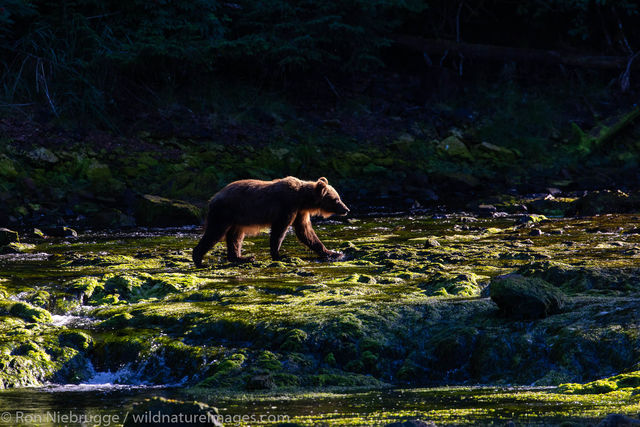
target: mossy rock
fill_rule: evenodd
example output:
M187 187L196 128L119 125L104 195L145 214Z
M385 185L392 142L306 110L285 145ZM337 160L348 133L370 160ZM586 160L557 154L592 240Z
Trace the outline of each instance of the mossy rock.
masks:
M590 216L608 213L621 213L637 211L640 207L640 198L637 194L632 196L619 190L604 190L602 191L592 191L574 202L573 207L569 213L578 216Z
M18 174L18 173L12 160L5 155L0 155L0 176L7 178L15 178Z
M452 135L446 138L440 142L437 146L438 150L452 157L456 157L464 159L473 160L473 156L465 144L457 137Z
M0 246L2 246L15 242L19 242L19 235L17 232L10 230L6 228L0 228Z
M71 330L69 331L65 331L59 334L58 338L60 345L74 348L78 350L83 351L87 350L93 347L93 340L91 336L87 333L82 331Z
M282 365L275 354L269 351L264 350L257 356L256 363L259 368L268 371L278 371L282 369Z
M292 329L287 332L284 338L284 340L280 347L280 350L288 352L299 352L305 349L305 342L307 339L308 335L305 331L298 329Z
M146 194L138 198L137 204L135 212L135 217L138 225L153 227L165 227L191 225L197 225L201 223L201 213L200 209L193 205L184 201L168 199L158 196Z
M472 273L465 273L456 275L447 273L438 273L428 282L420 286L425 289L427 295L440 296L458 296L465 297L476 296L480 294L482 290L482 286L479 282L483 277Z
M20 318L28 322L37 323L50 323L52 320L51 314L47 310L37 307L36 307L24 302L15 302L15 303L4 301L4 304L0 305L0 312L11 316Z
M236 353L221 361L215 366L213 375L200 382L197 386L206 388L215 387L227 387L239 384L238 383L238 373L241 371L246 359L245 355L241 353Z
M124 427L141 426L171 426L182 425L184 420L197 421L188 423L191 426L213 426L217 427L222 425L219 421L219 413L217 408L195 401L184 401L169 399L162 397L155 396L141 402L135 403L132 410L128 415L124 423ZM158 416L157 420L151 417Z
M621 374L608 378L597 380L583 384L571 383L561 384L558 388L559 392L567 394L601 394L606 393L620 389L636 389L640 388L640 370L632 372Z
M18 254L27 252L31 251L35 249L35 245L26 243L12 242L4 246L0 247L0 254Z
M273 377L269 372L264 374L260 374L250 377L245 387L248 390L270 390L276 387L275 381Z
M552 261L542 261L525 265L519 268L517 272L525 276L540 278L568 292L583 292L593 290L610 290L636 292L640 289L640 268L611 268L578 266Z
M536 278L525 277L518 274L510 274L493 278L490 285L490 297L498 306L503 314L513 318L531 319L542 318L561 311L565 304L565 297L563 292L544 280Z

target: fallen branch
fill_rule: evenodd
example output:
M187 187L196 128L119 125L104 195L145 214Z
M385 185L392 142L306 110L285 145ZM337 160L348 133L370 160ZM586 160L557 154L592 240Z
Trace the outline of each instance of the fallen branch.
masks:
M636 107L625 115L619 120L616 123L602 131L602 132L599 136L595 138L593 142L595 146L600 146L614 137L626 128L631 125L634 121L640 117L640 107Z
M427 54L450 53L457 53L467 57L501 61L508 60L515 61L548 63L591 68L614 69L624 69L630 62L628 57L618 56L604 56L579 54L538 49L518 48L492 45L467 43L448 40L426 39L414 36L398 35L392 38L398 44ZM640 60L632 65L637 66Z

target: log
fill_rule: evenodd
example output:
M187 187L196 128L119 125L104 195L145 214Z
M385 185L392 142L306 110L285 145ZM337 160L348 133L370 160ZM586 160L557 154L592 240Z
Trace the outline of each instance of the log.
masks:
M482 44L475 44L438 39L427 39L415 36L397 35L392 38L398 44L414 50L431 54L440 54L445 52L461 54L465 57L501 61L510 61L533 62L555 64L560 64L579 67L609 69L624 69L627 65L629 58L622 56L609 56L580 54L548 50L510 47Z
M632 124L634 121L640 117L640 107L636 107L625 115L613 125L607 128L593 141L595 146L599 146L605 143L610 140Z

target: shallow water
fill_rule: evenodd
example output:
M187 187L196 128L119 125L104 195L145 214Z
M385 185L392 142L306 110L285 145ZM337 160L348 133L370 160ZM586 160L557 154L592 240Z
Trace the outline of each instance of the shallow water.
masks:
M639 410L637 400L560 395L550 388L405 388L343 392L333 387L305 387L314 368L332 372L327 365L294 371L301 385L264 392L239 391L232 381L230 390L190 388L215 373L219 362L236 350L253 360L261 345L274 351L285 366L300 352L307 352L303 363L313 363L314 351L304 347L288 351L271 347L272 327L301 328L314 334L310 341L321 339L336 319L351 328L359 328L358 320L391 324L383 331L386 349L378 357L391 360L358 378L363 382L372 376L393 384L395 372L409 351L402 348L417 335L428 335L438 324L425 313L469 313L464 322L483 316L479 323L496 329L505 321L495 318L479 291L490 278L536 261L559 261L575 267L616 269L624 273L640 266L640 236L637 232L638 216L620 215L581 219L555 219L534 224L521 217L482 219L454 215L442 217L371 217L347 223L327 222L314 227L329 249L342 248L346 255L342 262L319 262L289 234L282 249L288 257L281 263L270 263L266 234L247 240L243 251L256 256L256 263L232 265L224 260L225 249L220 244L204 259L211 267L197 270L191 267L190 252L200 235L195 229L138 230L133 232L87 233L76 239L36 241L32 253L0 256L0 288L10 301L28 301L52 312L51 324L19 327L20 334L34 329L45 336L67 330L86 331L95 341L95 347L85 351L87 373L74 386L62 383L0 391L0 420L6 425L58 425L62 414L76 414L76 423L68 417L66 425L119 423L136 401L153 396L203 401L219 408L222 416L261 415L286 415L292 422L367 425L417 418L442 423L502 424L509 419L532 426L598 419L611 412L633 413ZM589 305L603 321L603 329L619 330L637 322L635 317L623 323L609 314L627 309L616 301L632 303L639 298L636 288L594 288L577 289L571 296L574 306ZM93 277L101 283L111 276L133 277L145 283L120 301L97 300L68 290L74 279ZM100 353L102 343L121 337L142 337L153 344L129 361L122 353L115 362ZM190 369L168 361L163 345L187 351L204 350ZM443 384L475 383L457 374L458 368L447 367L441 376L428 381ZM631 364L623 360L604 368L603 374L613 375ZM455 276L471 275L476 287L457 286ZM496 383L518 384L522 379L512 372L510 377L496 378ZM48 291L45 302L34 302L33 290ZM561 327L573 330L577 321L567 314ZM438 239L440 247L424 246L429 237ZM532 333L532 325L519 325L523 336ZM531 235L534 228L542 231L540 236ZM247 424L261 424L261 420L251 419ZM208 322L210 329L197 329ZM267 424L275 419L262 417ZM630 351L640 351L630 343Z
M0 391L0 403L2 410L0 425L38 425L48 426L61 425L62 417L68 417L66 425L87 425L86 420L91 421L90 425L121 425L130 414L133 404L149 397L158 396L173 399L195 399L216 406L226 425L272 425L281 422L294 422L306 425L383 425L388 423L416 419L434 422L439 425L502 425L510 419L517 425L554 425L570 421L583 425L595 423L616 408L611 402L592 404L581 401L558 401L552 398L545 400L550 392L544 388L516 387L497 388L493 387L370 390L338 393L308 393L300 395L260 395L226 396L197 394L178 388L89 385L54 385L45 387Z

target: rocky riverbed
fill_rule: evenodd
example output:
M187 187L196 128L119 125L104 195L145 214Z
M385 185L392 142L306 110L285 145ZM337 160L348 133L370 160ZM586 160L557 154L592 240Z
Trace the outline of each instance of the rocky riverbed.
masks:
M284 261L272 262L268 256L268 237L264 234L245 242L245 252L256 256L256 262L239 265L227 263L220 243L205 260L209 267L195 270L189 255L199 236L198 229L138 229L126 232L87 232L45 239L23 233L0 258L0 365L0 386L9 389L67 384L85 385L105 383L145 388L144 397L152 396L169 387L184 400L199 400L235 412L243 400L300 409L315 399L338 399L341 414L351 400L334 394L347 392L363 405L354 391L376 394L385 404L353 417L354 422L383 423L411 418L431 419L439 423L510 419L545 422L603 417L611 411L637 415L640 384L640 267L640 217L624 214L553 220L539 215L494 215L491 219L462 214L358 218L343 222L323 222L315 227L328 248L343 250L345 259L329 263L319 261L290 235L283 246ZM331 403L326 411L291 410L291 420L303 423L346 421L345 415L335 418ZM404 395L380 391L409 388ZM417 387L458 387L420 391ZM526 412L533 403L545 410ZM463 401L465 410L453 411ZM497 409L511 407L511 414Z

